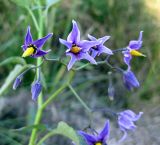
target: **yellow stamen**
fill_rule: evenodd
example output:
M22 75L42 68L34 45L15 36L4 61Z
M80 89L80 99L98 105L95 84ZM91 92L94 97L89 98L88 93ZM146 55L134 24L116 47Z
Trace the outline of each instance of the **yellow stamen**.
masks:
M28 47L24 52L22 56L22 57L26 57L32 55L34 53L35 49L32 47Z
M132 56L141 56L146 57L146 55L145 55L140 52L135 50L131 50L130 53Z
M75 53L75 54L80 52L81 48L77 46L73 46L71 50L69 50L73 53Z
M102 145L102 143L101 142L97 142L97 143L94 144L96 145Z

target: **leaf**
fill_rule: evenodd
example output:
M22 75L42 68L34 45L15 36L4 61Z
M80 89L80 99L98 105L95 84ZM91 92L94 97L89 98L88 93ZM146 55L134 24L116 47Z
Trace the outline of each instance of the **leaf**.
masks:
M15 63L18 64L16 63L24 65L26 64L26 62L23 58L19 57L11 57L5 60L0 63L0 67L11 63Z
M0 89L0 96L2 96L2 95L8 88L12 83L17 76L26 68L26 66L18 65L16 65L12 71L10 73L6 79L4 83Z
M26 126L16 129L11 129L11 131L18 131L16 132L22 131L24 131L33 130L31 129L35 128L39 130L46 130L47 129L45 125L41 124L37 124L39 125L34 125Z

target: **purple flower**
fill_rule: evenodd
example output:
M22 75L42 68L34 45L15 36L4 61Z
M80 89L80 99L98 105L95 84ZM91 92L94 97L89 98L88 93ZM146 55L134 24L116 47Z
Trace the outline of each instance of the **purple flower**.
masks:
M25 38L24 46L23 44L22 47L24 52L22 56L23 57L25 57L30 56L35 58L43 56L47 54L50 50L45 51L41 49L42 47L45 43L53 34L54 33L50 33L46 36L40 39L33 41L32 36L30 30L30 26L28 26L27 31Z
M130 67L128 70L123 72L123 78L124 84L128 90L133 90L131 89L135 87L136 88L138 88L140 85L137 79L134 74L130 69Z
M124 57L124 61L129 67L130 65L130 61L132 58L132 56L144 56L144 57L146 56L138 51L141 47L142 45L143 40L142 42L142 39L143 31L140 31L139 37L138 40L132 40L130 41L128 47L127 45L127 50L123 51Z
M32 99L32 100L36 101L42 89L42 86L39 80L37 80L34 82L33 83L31 87Z
M96 62L93 57L90 56L88 51L89 51L90 48L99 44L99 42L98 41L94 41L80 40L80 32L77 24L76 21L72 20L72 22L73 26L71 31L67 38L67 40L59 39L60 43L61 43L67 47L68 49L66 51L66 55L71 57L71 58L67 67L69 71L71 69L75 62L82 59L86 59L87 60L91 62L89 63L96 64Z
M96 136L88 134L82 131L79 131L79 134L83 136L87 142L88 144L89 145L105 145L106 143L107 138L108 140L110 129L109 121L108 119L102 131L97 135Z
M123 130L124 134L120 141L120 142L124 140L126 138L127 134L127 132L125 131L130 130L134 130L136 127L137 126L133 123L138 120L139 120L139 119L143 113L144 112L139 112L139 114L135 114L134 112L130 110L128 110L118 113L118 124L122 132Z
M13 90L16 90L17 88L17 86L18 88L22 81L22 76L20 76L22 75L18 76L15 80L13 84Z
M91 55L94 59L98 54L98 57L101 53L105 53L111 55L113 54L111 50L105 46L104 47L104 43L111 37L109 36L105 36L101 38L97 39L94 37L90 35L88 35L88 38L92 41L97 41L100 43L98 45L91 47L90 51L91 49Z

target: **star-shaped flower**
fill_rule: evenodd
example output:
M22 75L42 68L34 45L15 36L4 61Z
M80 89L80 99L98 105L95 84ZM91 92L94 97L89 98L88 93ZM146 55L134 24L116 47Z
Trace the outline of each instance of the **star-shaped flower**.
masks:
M101 53L105 53L111 55L113 54L111 50L105 46L104 47L104 43L111 37L109 36L105 36L101 38L97 39L94 37L90 35L88 35L88 38L92 41L97 41L100 43L98 45L91 47L90 51L91 49L91 55L94 59L98 54L98 57Z
M132 58L132 56L144 56L145 58L145 55L138 51L141 47L142 45L142 41L143 43L142 39L143 31L140 31L139 37L138 40L132 40L130 41L128 47L127 45L127 50L123 51L124 57L124 61L130 68L130 61Z
M79 131L79 134L83 136L88 144L89 145L106 145L106 142L109 136L110 128L109 121L108 119L103 129L99 134L95 136L96 135L91 135L86 133L83 131Z
M130 130L134 130L136 127L137 126L133 123L138 120L140 120L138 119L142 116L143 112L139 112L139 114L135 114L132 110L125 110L125 111L118 113L118 124L122 132L123 130L124 134L120 141L122 141L126 138L127 134L127 132L125 131Z
M24 52L22 56L23 57L25 57L30 56L35 58L43 56L47 54L50 50L45 51L41 49L47 40L51 37L52 37L53 33L50 33L46 36L40 39L33 41L32 36L30 30L30 26L28 26L27 31L25 38L24 45L22 45L23 50Z
M85 59L89 61L91 62L89 63L96 64L96 62L93 57L90 56L89 53L90 48L99 44L99 42L98 41L94 41L80 40L80 32L77 24L76 21L72 20L72 24L73 26L71 31L67 38L67 40L59 39L60 43L61 43L67 47L68 49L66 51L66 55L71 57L70 61L67 67L68 67L68 70L70 70L76 61L83 59Z

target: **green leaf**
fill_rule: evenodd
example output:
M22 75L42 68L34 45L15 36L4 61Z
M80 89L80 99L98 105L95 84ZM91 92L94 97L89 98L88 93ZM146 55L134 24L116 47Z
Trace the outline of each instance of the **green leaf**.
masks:
M26 64L26 61L21 57L11 57L5 60L0 63L0 67L8 64L13 63L18 64L16 63L24 65Z
M26 68L26 66L18 65L16 65L12 71L10 73L6 79L3 85L1 86L0 91L0 96L2 96L2 95L8 88L19 74Z
M50 137L59 134L57 135L62 135L72 140L76 145L80 145L79 143L79 139L78 135L77 135L75 130L67 124L66 123L61 121L60 123L59 121L58 127L55 129L51 131L47 134L39 141L37 145L42 145L43 142Z

